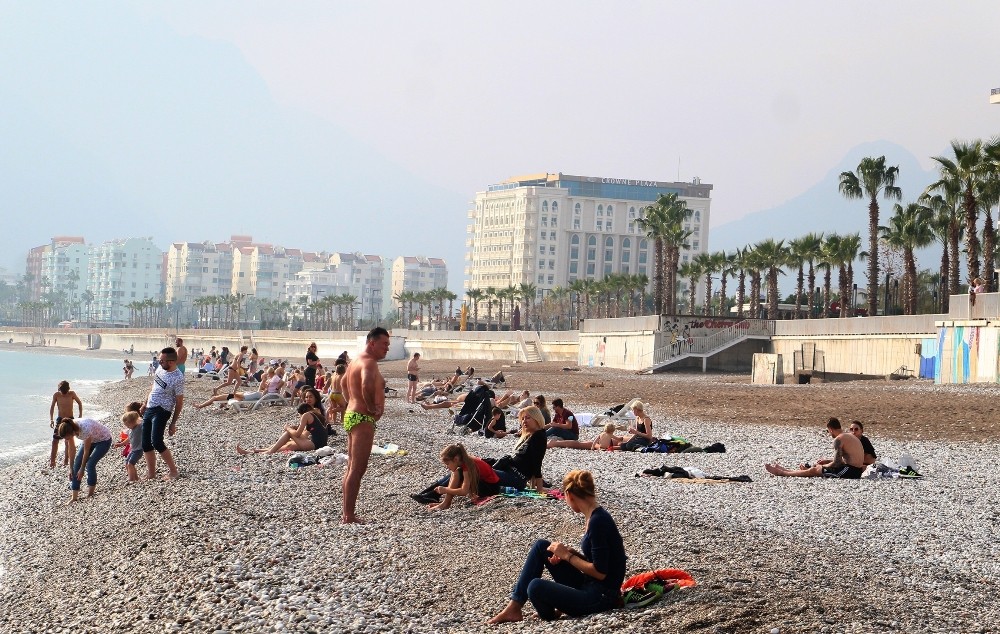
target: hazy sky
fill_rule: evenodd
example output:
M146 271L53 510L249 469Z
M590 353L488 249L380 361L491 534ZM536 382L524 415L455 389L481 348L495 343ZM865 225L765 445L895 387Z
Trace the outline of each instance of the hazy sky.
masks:
M0 141L31 126L60 128L78 103L99 102L111 91L126 95L131 82L156 82L158 72L198 74L198 59L226 59L224 66L209 65L196 85L173 80L168 91L137 91L123 110L89 135L63 135L83 155L98 145L102 168L78 177L100 191L103 177L120 184L107 197L145 209L146 184L159 193L152 165L137 158L136 130L156 125L158 142L191 133L172 129L168 117L144 122L144 111L200 110L201 90L217 93L224 104L228 90L254 114L279 119L284 127L269 127L268 143L245 142L245 133L217 136L229 104L204 125L212 134L211 179L226 181L229 156L244 176L259 162L262 170L297 169L296 160L308 161L306 182L321 179L315 156L288 149L277 162L273 156L285 129L306 146L312 133L337 136L338 160L346 168L382 164L441 194L430 209L418 209L419 218L448 225L426 240L428 255L445 255L452 264L453 289L460 284L466 204L479 189L513 175L542 171L663 180L699 178L715 185L711 223L716 226L789 200L821 179L850 149L866 141L889 140L911 151L929 169L928 155L944 152L951 138L990 137L1000 132L1000 105L988 105L989 89L1000 86L999 2L842 1L678 2L261 2L195 1L67 4L0 2L0 16L15 24L0 43L0 97L26 105L0 122ZM251 192L245 201L216 190L212 209L241 218L226 226L266 236L276 218L254 205L264 194ZM334 192L341 183L313 196L309 187L290 186L286 214ZM47 77L74 84L58 95L68 103L59 113L36 105L56 98L51 85L36 93ZM75 81L75 65L81 55L100 68L101 82ZM20 253L60 232L43 224L22 243L4 244ZM202 194L181 171L171 182L181 200L197 201ZM227 235L193 236L188 228L163 229L164 240L222 238ZM320 245L308 230L296 246L350 250L349 245ZM161 157L164 164L202 150L195 143ZM131 66L138 59L155 66L140 80ZM376 253L380 242L355 237L363 248ZM174 68L178 50L191 57ZM86 235L95 242L115 236Z

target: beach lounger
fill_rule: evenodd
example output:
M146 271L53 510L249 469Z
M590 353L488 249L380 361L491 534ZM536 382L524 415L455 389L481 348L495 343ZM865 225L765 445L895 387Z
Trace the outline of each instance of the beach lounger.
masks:
M597 427L601 427L610 421L618 426L625 425L624 429L635 419L632 410L633 406L637 403L644 403L643 399L636 397L627 402L618 412L612 415L605 413L595 415L590 421L590 426Z
M251 412L256 411L266 405L288 405L289 403L288 399L278 394L265 394L263 397L255 401L250 409Z

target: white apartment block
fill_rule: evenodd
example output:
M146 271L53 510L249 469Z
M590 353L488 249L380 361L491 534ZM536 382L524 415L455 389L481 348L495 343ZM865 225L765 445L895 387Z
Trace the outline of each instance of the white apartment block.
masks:
M383 296L385 265L385 260L382 256L359 253L338 253L332 254L328 262L337 269L339 283L351 289L347 292L358 297L359 307L356 317L361 320L374 322L380 320L383 314Z
M273 300L284 301L286 297L285 291L287 282L294 278L295 274L303 269L304 260L302 251L298 249L291 249L265 244L253 244L245 246L238 246L233 249L233 261L231 290L232 294L242 294L255 297L259 300Z
M381 316L384 263L381 256L358 253L333 253L321 267L308 266L296 274L293 280L286 283L286 296L296 309L296 313L302 315L297 306L303 297L308 303L319 301L325 297L349 295L355 297L355 320L379 320Z
M233 247L228 243L214 243L206 241L173 243L168 249L165 289L165 300L169 304L179 300L187 310L194 306L194 300L208 296L231 295Z
M130 238L109 241L91 248L89 287L94 296L91 308L92 319L99 322L127 322L129 315L128 303L149 299L158 300L162 297L161 272L163 253L153 242L151 238Z
M711 184L703 184L696 178L690 183L566 175L559 173L517 177L489 187L476 195L473 207L468 213L465 289L504 288L510 285L535 284L539 299L552 289L566 286L578 279L598 280L609 274L646 274L652 283L654 246L635 221L642 217L644 208L654 203L660 194L677 193L691 211L689 248L681 252L682 264L698 253L708 252Z
M58 296L65 312L57 316L63 319L80 318L82 313L80 309L81 296L86 291L89 279L89 268L90 248L81 237L54 237L44 255L39 278L36 283L40 286L41 297Z
M446 262L440 258L430 258L422 256L400 256L393 261L392 274L392 284L391 288L394 305L399 308L399 302L394 299L404 291L421 292L447 287L448 279L448 272Z

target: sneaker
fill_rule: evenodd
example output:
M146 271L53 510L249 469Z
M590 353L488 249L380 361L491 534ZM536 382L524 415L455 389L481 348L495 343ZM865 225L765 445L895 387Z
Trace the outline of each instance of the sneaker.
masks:
M911 467L907 466L902 468L899 472L899 476L905 478L922 478L923 476L916 471Z

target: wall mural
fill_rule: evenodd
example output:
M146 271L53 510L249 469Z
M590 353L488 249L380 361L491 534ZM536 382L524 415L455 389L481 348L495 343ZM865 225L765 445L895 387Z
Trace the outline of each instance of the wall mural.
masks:
M993 327L967 326L953 326L940 328L937 340L937 361L934 368L934 381L939 384L954 384L984 382L997 382L1000 377L1000 329Z

